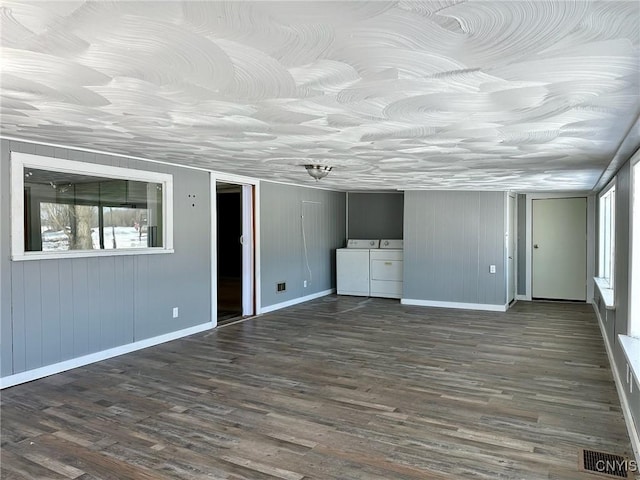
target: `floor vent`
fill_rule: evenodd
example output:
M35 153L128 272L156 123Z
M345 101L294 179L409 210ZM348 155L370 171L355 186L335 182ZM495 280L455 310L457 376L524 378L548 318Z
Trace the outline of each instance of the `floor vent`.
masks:
M629 467L630 463L628 459L622 456L603 452L581 449L579 453L579 466L580 470L609 478L621 478L625 479L630 478L629 473Z

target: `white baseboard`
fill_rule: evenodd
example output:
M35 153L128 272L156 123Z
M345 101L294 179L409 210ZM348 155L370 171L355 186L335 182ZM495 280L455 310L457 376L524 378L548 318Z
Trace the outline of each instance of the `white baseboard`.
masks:
M170 341L214 328L215 323L206 323L181 330L142 340L129 344L86 355L65 361L19 373L0 378L0 389L9 387L41 378L100 361Z
M465 309L474 310L491 311L506 312L508 308L508 305L482 304L470 303L437 301L425 300L409 299L401 298L401 304L410 305L447 308L454 309Z
M267 313L298 304L302 303L325 296L335 293L335 289L330 289L323 291L302 297L279 303L263 307L261 307L258 311L259 314Z
M528 295L516 295L515 298L516 300L529 301L531 300L526 296Z
M623 382L616 365L614 356L608 341L603 321L597 305L594 301L592 305L596 314L599 326L613 375L616 387L621 404L623 415L629 435L636 461L640 464L640 432L638 431L640 425L636 426L634 422L630 407L626 396Z

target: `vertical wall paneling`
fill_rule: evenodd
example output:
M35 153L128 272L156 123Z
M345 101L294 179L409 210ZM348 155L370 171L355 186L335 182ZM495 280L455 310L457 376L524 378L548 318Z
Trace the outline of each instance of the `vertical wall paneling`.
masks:
M616 300L616 316L614 344L617 344L617 334L628 334L627 326L629 319L629 281L630 251L630 214L631 192L631 171L630 162L627 162L619 171L616 177L615 226L615 245L614 249L615 263L614 273L615 275L614 288ZM624 360L623 352L616 348L616 359L619 363Z
M42 307L41 278L41 262L26 262L21 266L24 272L23 285L25 294L24 301L24 312L25 332L26 368L31 369L39 367L43 365L43 354L42 356L43 342ZM21 288L17 284L15 288Z
M345 241L345 218L346 210L344 193L284 185L261 181L260 192L260 232L261 308L282 303L335 288L335 249L343 246ZM309 269L306 261L302 231L303 219L304 223ZM281 282L286 282L286 290L280 293L276 292L276 285ZM306 289L303 285L306 279L308 283Z
M8 337L4 335L0 338L2 342L2 352L12 352L12 371L3 374L8 375L14 373L14 371L23 371L27 370L27 360L26 329L27 325L25 307L24 272L24 264L12 265L10 278L11 284L8 289L12 294L10 298L10 307L7 316L8 320L12 325L12 336Z
M526 296L526 194L518 194L517 197L517 265L517 296Z
M211 322L210 218L209 173L114 156L5 140L1 140L2 153L0 167L0 275L1 376L6 377L65 361ZM10 261L10 187L9 183L10 151L36 154L65 159L167 173L172 174L174 183L174 254L134 255L16 261ZM172 309L179 306L179 319L172 318Z
M400 192L384 192L382 193L348 193L347 216L349 237L366 239L370 238L377 239L403 239L404 194Z
M102 311L101 297L102 295L100 270L101 260L108 260L93 257L87 259L88 299L89 311L86 320L88 324L89 336L89 352L94 352L102 350L102 345L103 341L102 336L102 317L108 316L111 312L111 308L106 312Z
M99 293L97 306L99 311L94 313L99 314L100 334L101 341L99 347L100 350L114 347L120 344L118 338L121 334L122 330L121 321L121 305L116 298L116 286L115 263L114 257L111 257L100 263L99 267Z
M13 348L10 342L14 335L12 326L11 311L11 279L10 256L10 200L9 193L10 189L9 156L9 142L2 140L0 144L0 340L2 344L0 351L0 376L10 375L13 371Z
M120 302L120 308L121 342L126 343L135 341L134 328L135 319L134 314L135 308L134 259L133 257L116 257L121 265L121 269L115 276L121 280L116 283L118 290L117 289L116 301Z
M70 260L73 280L71 291L73 302L73 328L71 335L73 336L74 356L81 356L90 353L89 339L92 334L89 321L90 315L89 282L89 273L88 258L79 258Z
M60 292L61 286L59 281L60 277L58 267L60 262L50 261L41 261L40 266L41 312L42 348L42 365L51 364L60 361L61 355L61 319L60 304L61 296Z
M484 251L482 244L486 240L485 232L479 215L472 215L462 226L463 232L461 238L461 245L472 245L478 241L480 246L478 249L468 248L459 248L454 252L454 256L461 255L464 259L461 275L463 286L462 296L463 302L473 303L485 303L483 299L485 296L482 291L482 282L478 282L479 269L479 265L487 261L478 258L478 254ZM465 206L463 203L458 211L451 213L455 215L463 215L465 210ZM480 302L476 302L476 300L483 300ZM478 237L478 232L482 233Z
M506 200L503 192L473 192L407 191L404 198L404 286L403 299L411 301L459 303L466 304L478 304L504 307L506 299L505 284L504 241ZM496 274L489 273L490 265L496 265Z
M630 304L630 291L629 272L631 255L630 254L630 217L631 195L631 163L629 160L618 172L616 181L615 244L615 288L616 306L613 330L614 335L610 344L614 354L614 358L619 372L622 376L626 376L626 358L619 342L618 334L629 334L628 326L631 320L629 308ZM628 385L623 377L623 384L627 386L625 393L628 402L631 407L631 412L635 420L636 429L640 436L640 404L637 384L635 384L635 395L629 391Z
M58 284L63 287L59 289L60 334L60 359L63 360L74 358L74 297L73 293L75 289L73 275L73 266L72 262L59 262L58 271Z
M629 273L630 263L630 235L631 183L631 159L617 171L615 182L616 191L615 210L615 260L614 274L615 310L607 310L596 287L594 294L594 306L597 310L601 320L604 333L604 340L608 345L608 349L612 354L619 382L622 386L622 392L630 409L633 424L638 436L640 436L640 386L634 378L627 379L627 361L621 346L618 335L628 334L630 297ZM596 197L594 201L596 207L590 217L594 222L599 216ZM597 249L591 256L594 262L597 263Z
M44 145L36 144L35 147L35 154L38 155L50 157L55 157L55 147Z
M321 237L322 233L320 227L322 214L324 209L322 203L308 200L301 200L300 207L301 231L303 242L303 249L300 263L302 270L300 273L303 279L303 289L305 280L307 283L307 288L314 288L316 282L323 278L328 278L328 262L323 262L323 256L327 254L321 249L323 241Z

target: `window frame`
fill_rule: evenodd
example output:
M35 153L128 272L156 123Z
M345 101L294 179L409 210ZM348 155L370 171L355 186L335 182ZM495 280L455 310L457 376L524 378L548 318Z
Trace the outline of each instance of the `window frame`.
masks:
M604 286L609 289L614 290L615 286L615 246L616 210L615 206L616 198L616 177L602 190L598 197L598 277ZM603 204L608 201L609 203L608 208L604 209ZM608 232L607 232L604 224L608 220ZM610 218L604 218L608 214ZM606 233L608 233L608 238L606 238ZM605 246L605 240L607 241Z
M11 257L13 261L90 257L174 253L173 244L173 175L168 174L92 163L61 159L46 156L12 152L10 153L11 199ZM25 251L25 229L24 218L25 214L24 183L25 167L63 173L87 175L112 179L136 181L151 183L159 183L163 185L162 199L163 203L162 219L164 245L161 247L54 251Z
M629 254L628 297L629 300L627 334L632 337L640 338L640 301L633 292L640 290L640 153L636 153L632 158L630 164L630 177L629 224Z

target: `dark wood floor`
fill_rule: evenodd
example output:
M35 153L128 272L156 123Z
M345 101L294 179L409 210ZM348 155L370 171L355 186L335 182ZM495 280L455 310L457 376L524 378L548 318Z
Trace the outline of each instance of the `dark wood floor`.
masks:
M631 450L609 366L594 314L589 305L538 303L519 303L506 314L402 306L392 300L333 296L2 391L2 478L91 479L318 479L597 479L594 475L577 472L577 451L585 447L629 456Z

